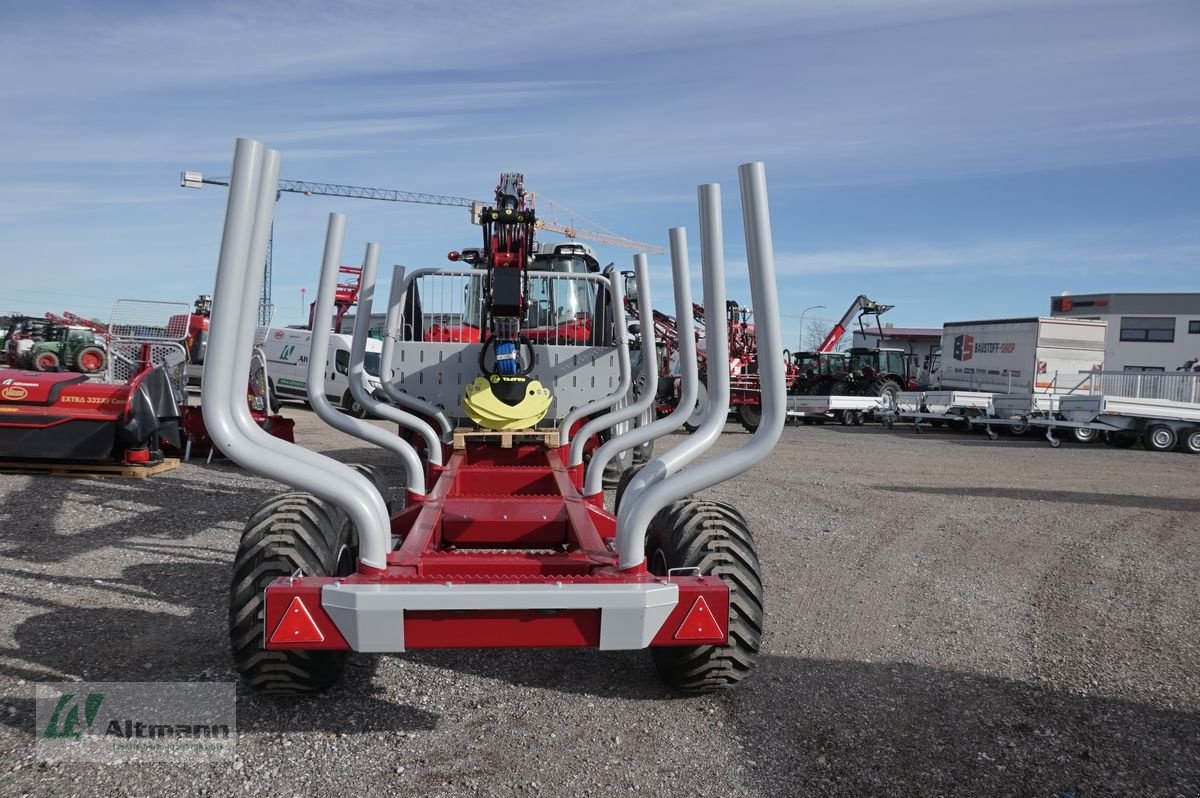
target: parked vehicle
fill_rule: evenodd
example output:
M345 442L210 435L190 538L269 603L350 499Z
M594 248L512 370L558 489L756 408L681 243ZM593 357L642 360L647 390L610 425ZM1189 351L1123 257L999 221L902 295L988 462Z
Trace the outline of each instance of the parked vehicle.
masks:
M279 399L307 401L307 374L312 334L310 330L297 328L259 328L256 340L261 346L266 357L270 378L269 393ZM367 413L350 391L349 372L351 338L349 334L333 333L329 335L328 368L326 372L325 396L345 412L362 419ZM370 394L378 394L380 390L380 353L383 345L379 339L368 338L364 369L365 386Z
M1077 387L1081 380L1080 372L1098 371L1103 368L1107 323L1103 321L1056 318L1021 318L1013 319L946 323L943 328L941 370L931 378L933 383L943 389L1013 393L1066 393Z

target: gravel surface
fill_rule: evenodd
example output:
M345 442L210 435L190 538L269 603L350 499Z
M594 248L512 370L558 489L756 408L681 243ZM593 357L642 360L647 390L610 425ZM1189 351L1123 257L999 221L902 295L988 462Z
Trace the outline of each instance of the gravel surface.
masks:
M328 696L299 701L239 696L237 757L222 764L83 764L40 760L33 747L33 682L49 680L233 680L226 635L226 600L232 558L245 516L280 486L225 464L193 464L141 482L0 475L0 795L314 795L348 788L365 795L837 795L1010 795L1015 796L1200 795L1200 624L1197 607L1200 560L1200 457L1066 444L1056 451L1035 440L990 442L977 435L868 428L789 427L770 462L710 493L740 506L753 525L764 566L768 612L761 665L735 692L683 699L660 685L646 652L540 651L458 651L355 657L347 679ZM300 442L349 462L392 463L293 407ZM732 424L717 448L734 448L747 438Z

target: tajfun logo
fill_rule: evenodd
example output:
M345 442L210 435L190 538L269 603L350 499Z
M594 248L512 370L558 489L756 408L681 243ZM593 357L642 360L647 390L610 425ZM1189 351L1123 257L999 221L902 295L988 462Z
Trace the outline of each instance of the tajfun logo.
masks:
M953 355L954 359L960 361L968 361L972 359L974 354L974 344L975 340L974 336L968 335L960 335L955 337Z
M58 699L48 724L43 733L43 737L52 739L65 738L81 738L83 730L90 731L104 698L103 693L89 693L84 696L72 693L65 693ZM81 724L81 708L82 710L82 727Z

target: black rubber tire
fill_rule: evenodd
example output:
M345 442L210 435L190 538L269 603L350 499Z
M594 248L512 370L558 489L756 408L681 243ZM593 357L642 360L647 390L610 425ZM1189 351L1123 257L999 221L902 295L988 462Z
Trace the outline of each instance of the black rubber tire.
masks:
M354 399L349 390L347 390L342 399L342 410L347 414L358 419L364 419L367 414L366 409Z
M633 451L632 461L635 466L643 465L653 458L654 448L654 439L645 444L634 448Z
M1171 451L1178 444L1179 436L1173 428L1165 424L1151 424L1144 431L1142 435L1143 446L1149 451L1164 452Z
M107 362L107 356L103 348L96 346L84 346L75 356L74 361L79 372L87 374L97 374L103 371ZM86 355L92 355L98 358L99 365L92 368L88 368L83 365Z
M711 693L732 688L753 668L760 645L763 620L763 592L759 563L748 526L743 516L732 506L719 502L686 498L670 504L654 517L647 535L647 563L652 572L664 576L669 568L694 567L703 575L720 577L730 588L729 640L727 646L656 647L651 649L660 678L677 689L689 693Z
M1074 428L1072 431L1072 436L1076 443L1088 444L1096 442L1100 439L1100 430L1085 428Z
M272 379L268 377L267 384L269 397L270 409L271 413L277 414L281 408L283 403L276 392L274 383Z
M1179 450L1186 453L1195 454L1200 454L1200 427L1195 427L1185 430L1180 436L1180 441L1178 445Z
M306 575L339 576L354 573L357 556L356 536L351 522L340 510L310 494L295 492L276 496L263 503L247 520L235 560L230 595L229 624L232 659L246 686L256 693L285 695L324 692L339 680L350 657L348 651L269 651L264 648L266 633L264 626L265 589L275 578L291 576L298 568Z
M60 358L56 353L49 351L45 351L31 356L31 365L33 370L40 372L50 372L57 371L61 364Z
M708 401L708 394L706 385L702 378L698 385L697 402L693 411L683 425L684 429L689 433L693 433L698 429L700 424L707 409Z
M761 421L762 415L761 407L743 404L736 407L736 413L738 420L745 430L750 433L756 432Z
M645 464L640 464L627 469L622 475L617 485L614 500L614 515L619 508L624 495L630 483L633 479L643 468Z
M392 509L391 488L385 473L381 467L376 465L356 464L348 464L352 468L370 479L383 499L390 515Z

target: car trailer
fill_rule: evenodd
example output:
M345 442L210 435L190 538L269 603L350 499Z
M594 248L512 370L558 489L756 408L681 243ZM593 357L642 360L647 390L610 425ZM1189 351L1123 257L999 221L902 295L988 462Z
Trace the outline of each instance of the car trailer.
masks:
M309 398L322 420L393 453L407 472L404 508L390 512L388 485L378 470L351 467L264 433L250 421L241 382L251 346L279 169L279 154L251 140L237 141L216 282L203 392L205 420L214 442L233 462L296 489L267 500L248 520L235 562L229 609L234 664L249 688L261 692L306 693L335 685L351 651L394 652L425 648L568 647L651 650L661 677L681 691L702 692L731 688L754 666L763 620L761 577L750 528L738 509L694 494L760 464L770 453L785 425L786 393L783 360L769 357L760 364L763 418L757 430L736 450L697 463L723 430L730 406L729 374L722 368L708 372L708 408L696 433L649 462L628 480L615 514L605 510L601 471L615 453L672 432L693 412L686 401L672 415L612 438L583 457L595 434L644 411L639 400L613 411L631 383L620 274L572 276L526 271L494 257L486 270L422 270L403 277L399 299L388 307L391 364L389 398L403 397L387 415L422 441L423 454L401 436L333 411L318 389ZM592 320L612 332L602 346L534 345L519 331L530 397L540 384L552 393L544 421L520 430L462 432L464 391L486 367L487 342L433 342L413 333L421 319L403 314L426 280L462 280L469 296L486 296L493 321L500 302L522 298L504 291L543 280L580 279L605 302L606 311ZM782 351L764 167L755 162L739 168L751 293L760 344L764 351ZM725 291L720 186L699 186L702 277L710 347L725 351ZM315 318L329 319L346 218L330 214ZM671 261L678 318L691 316L685 232L671 230ZM369 314L378 268L379 247L367 245L359 313ZM497 226L528 215L498 190ZM694 405L696 354L684 352L684 392ZM650 306L647 258L638 255L639 300ZM519 241L520 228L502 228L490 246ZM309 386L320 386L325 357L312 358ZM326 329L314 329L313 353L325 352ZM351 353L351 370L363 368L362 346Z
M870 419L876 419L890 425L893 408L890 392L879 396L813 395L789 396L787 402L787 415L791 418L798 418L805 424L822 423L832 420L837 421L845 426L860 426Z
M1052 447L1058 448L1062 443L1053 433L1059 428L1091 432L1095 435L1103 435L1107 443L1124 449L1140 441L1148 451L1164 452L1176 449L1193 454L1200 454L1200 405L1172 400L1101 395L1065 395L1059 398L1058 418L1030 418L1030 425L1046 428L1045 437Z

